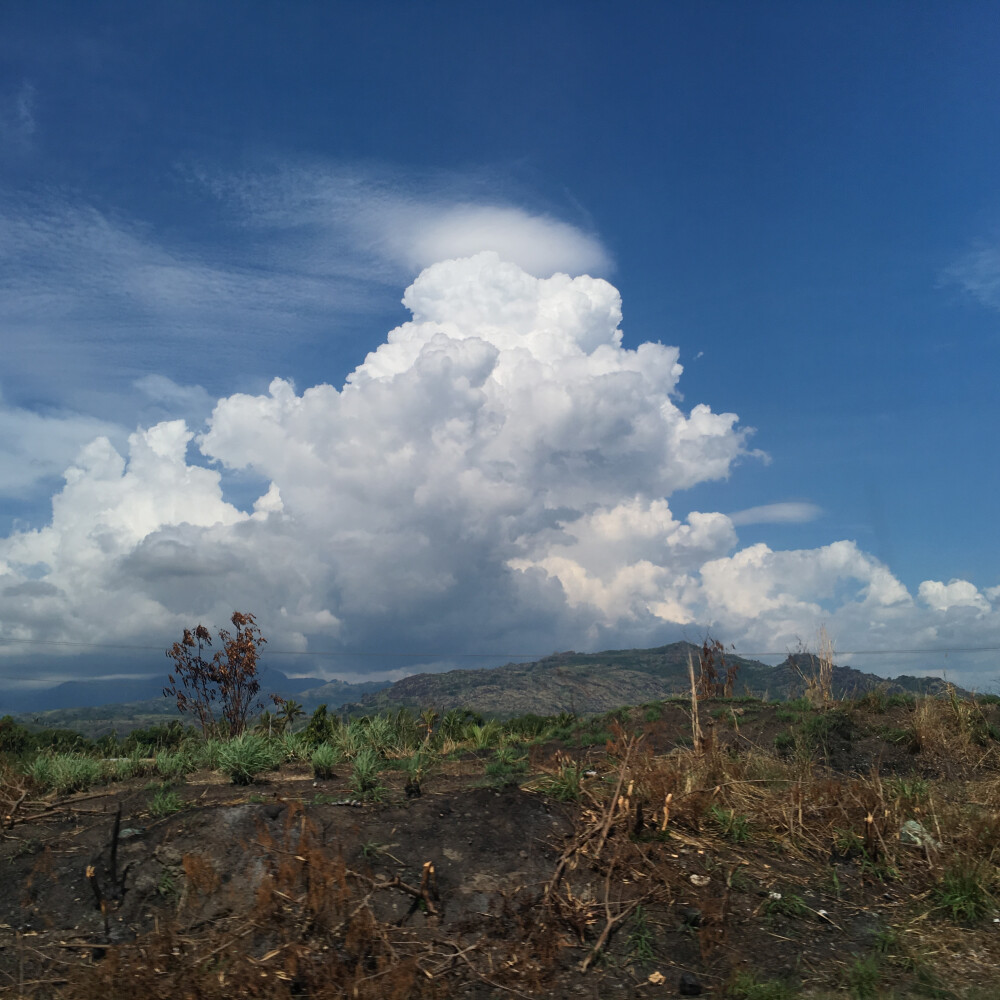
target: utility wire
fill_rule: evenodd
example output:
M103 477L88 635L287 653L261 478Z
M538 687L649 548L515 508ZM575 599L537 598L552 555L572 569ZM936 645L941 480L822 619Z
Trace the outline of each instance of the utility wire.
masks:
M438 659L479 658L544 659L554 655L549 653L460 652L386 652L367 650L354 651L306 650L279 650L268 648L262 655L330 657L372 657ZM957 647L836 650L834 655L907 655L1000 652L1000 646L963 646ZM0 637L0 646L10 643L78 648L121 650L165 651L162 645L116 644ZM745 659L755 657L786 657L794 654L786 650L782 652L739 652L733 649L732 654ZM573 655L599 655L592 653L581 653Z

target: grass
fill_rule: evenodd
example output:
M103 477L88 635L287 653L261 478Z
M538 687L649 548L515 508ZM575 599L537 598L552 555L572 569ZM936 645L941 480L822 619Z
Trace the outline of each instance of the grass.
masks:
M100 761L95 758L76 754L59 753L38 755L28 766L27 773L34 783L43 791L64 794L86 791L91 787L109 779Z
M556 773L544 781L541 786L541 790L558 801L567 802L579 800L581 795L583 770L582 765L574 762L567 762L560 765Z
M772 891L762 909L768 917L780 916L792 919L808 917L812 912L799 895L792 893L782 893Z
M653 934L648 922L646 912L642 906L638 905L633 913L631 918L627 943L628 953L636 962L643 963L652 961L654 957L653 944Z
M197 770L197 761L191 753L180 750L175 752L161 751L155 755L155 769L159 775L168 780L181 781L190 773Z
M381 769L381 762L377 753L372 747L366 747L358 752L353 762L350 780L350 788L361 800L376 801L380 799L385 790L379 783L379 777Z
M238 737L223 744L219 752L219 769L228 775L234 784L241 785L251 784L263 773L278 767L281 762L282 754L273 744L264 737L251 732L245 732Z
M995 902L987 887L995 880L995 870L983 863L976 863L966 860L957 860L945 869L931 893L936 909L945 912L955 922L973 924L985 919L994 909Z
M500 746L495 752L494 758L485 765L485 772L488 786L498 789L518 784L521 776L527 771L527 757L510 746Z
M719 828L723 836L735 843L743 843L749 840L752 835L747 817L737 814L734 809L728 809L713 803L709 811L711 817Z
M320 743L313 752L310 759L314 776L321 780L328 780L335 777L334 768L343 761L343 755L339 748L332 746L329 742Z
M149 801L148 808L151 815L157 818L170 815L180 811L184 808L185 804L180 796L168 783L164 783L156 791Z
M794 994L791 988L786 984L778 980L759 981L753 973L738 973L726 991L726 995L734 1000L793 1000Z
M876 951L862 958L857 959L849 968L845 977L848 990L852 1000L878 1000L880 983L882 979L882 956Z

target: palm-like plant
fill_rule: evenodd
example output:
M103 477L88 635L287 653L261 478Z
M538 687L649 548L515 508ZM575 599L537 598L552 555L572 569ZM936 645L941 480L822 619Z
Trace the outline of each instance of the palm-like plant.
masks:
M431 708L423 710L420 714L420 719L419 726L425 730L425 742L429 742L433 735L434 729L439 717L438 713L434 709Z
M286 699L282 703L279 715L283 729L290 728L297 719L305 715L302 704L290 699Z

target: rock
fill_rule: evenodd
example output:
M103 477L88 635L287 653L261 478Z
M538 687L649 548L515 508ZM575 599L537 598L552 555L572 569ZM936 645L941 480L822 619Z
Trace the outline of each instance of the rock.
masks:
M681 996L700 996L702 992L702 987L698 979L691 973L685 972L681 974L678 986L678 994Z
M163 865L169 867L175 867L181 865L183 856L180 850L170 845L160 845L154 851L154 857Z
M916 820L910 819L903 823L900 829L899 838L901 844L926 848L940 849L942 845L927 831L925 827Z
M698 887L706 887L711 881L711 877L697 874L691 874L689 877L691 883Z

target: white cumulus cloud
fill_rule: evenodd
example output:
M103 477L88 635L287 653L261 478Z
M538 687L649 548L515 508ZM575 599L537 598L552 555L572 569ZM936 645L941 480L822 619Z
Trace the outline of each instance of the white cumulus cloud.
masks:
M53 500L50 524L0 539L0 652L3 639L130 641L171 634L199 620L221 624L236 607L256 612L274 648L421 651L439 667L454 653L652 644L706 626L742 648L787 648L825 622L841 648L929 645L1000 637L992 600L964 581L923 584L916 601L886 566L845 539L814 550L776 551L762 544L739 549L738 522L811 517L809 505L781 504L731 517L708 511L677 518L669 508L672 493L726 476L751 453L737 415L678 403L678 349L655 343L623 348L619 293L599 277L537 276L491 251L429 265L406 291L404 301L412 316L363 359L340 388L324 383L300 390L278 377L264 394L237 393L219 399L200 434L174 418L135 432L121 451L101 435L81 449ZM239 508L223 495L223 472L261 483L256 499ZM202 396L167 381L145 381L146 393L201 406Z

